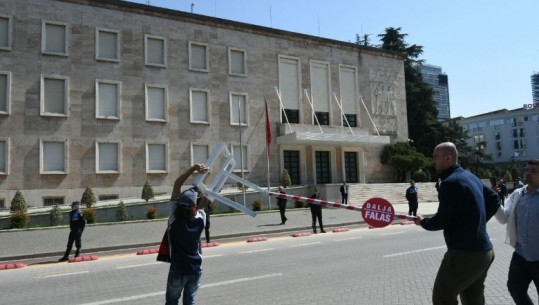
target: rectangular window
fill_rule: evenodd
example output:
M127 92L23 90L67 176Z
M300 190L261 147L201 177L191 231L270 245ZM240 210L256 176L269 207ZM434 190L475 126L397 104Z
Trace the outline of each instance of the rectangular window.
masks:
M329 183L331 182L330 161L330 152L328 151L315 151L316 179L316 183L319 184L324 184Z
M190 89L190 119L191 123L201 123L210 124L210 113L209 94L209 90L197 89Z
M209 145L197 144L192 144L191 149L191 164L204 164L208 161L209 155Z
M525 130L524 128L520 128L519 131L519 137L525 137Z
M513 129L513 138L518 138L518 129Z
M105 119L120 119L120 107L121 101L120 97L121 87L121 82L115 81L100 80L96 80L96 118Z
M67 141L51 141L41 140L40 143L41 148L40 150L41 154L40 159L41 163L40 170L40 174L67 174L67 166L68 162L67 157Z
M515 140L513 141L514 145L514 149L519 149L519 141L517 140Z
M167 144L156 144L146 143L146 154L147 158L146 163L146 173L166 173L168 169Z
M246 69L246 61L245 50L234 48L229 48L229 74L233 75L237 75L244 76L247 74Z
M502 147L501 142L497 141L496 144L496 149L497 151L501 151L502 149Z
M299 185L300 183L300 152L298 151L288 150L284 150L283 153L283 166L288 172L291 179L291 183L294 185Z
M0 15L0 50L11 50L12 46L12 20L11 16L4 15Z
M310 65L311 73L311 101L320 125L329 125L330 123L329 115L330 111L330 75L329 62L311 61ZM317 124L313 116L313 125Z
M5 209L6 207L5 203L5 199L4 198L0 198L0 209Z
M43 54L65 56L69 56L68 29L68 24L64 23L48 21L42 21L42 50L41 50Z
M299 124L299 110L285 109L282 111L282 115L281 122L288 122L294 124Z
M41 94L40 98L41 106L41 116L67 116L68 106L68 97L69 79L68 77L47 75L42 75L41 82Z
M119 199L119 195L115 194L103 194L98 196L98 200L101 201L115 200Z
M167 86L163 86L146 84L146 121L155 121L166 122L168 118L168 93Z
M208 45L206 44L192 42L189 42L189 66L190 70L194 71L209 72L209 66Z
M358 175L358 153L356 152L344 152L344 160L345 180L350 183L357 183L359 182Z
M96 141L96 173L111 173L115 174L120 173L120 144L116 142L102 142Z
M96 59L99 60L119 62L120 60L120 31L113 30L100 28L96 28Z
M299 58L278 55L278 62L279 89L281 102L284 109L284 112L287 116L290 123L299 123L300 114L299 113L301 97L301 79ZM297 116L292 115L288 116L290 110L292 112L297 112ZM283 114L281 122L286 123L286 119ZM292 120L292 118L297 118L297 120Z
M167 63L167 42L165 38L157 36L149 35L145 35L145 63L146 65L162 67L166 67Z
M239 123L242 126L248 126L248 97L247 93L230 93L230 124L237 127Z
M0 114L9 114L10 112L11 89L11 72L1 71L0 72Z
M65 201L64 197L43 197L43 206L49 206L60 205L64 205Z
M9 153L8 155L9 148L8 143L9 139L5 138L0 138L0 175L7 175L8 173L8 167L9 161L8 163L9 157L8 159Z
M351 66L347 66L341 65L339 70L340 88L340 101L341 105L344 115L348 120L350 127L357 127L357 112L358 90L357 71L356 67ZM347 127L346 121L343 116L342 126Z
M232 148L232 155L233 153L235 163L236 163L234 171L241 171L242 167L242 163L243 165L243 170L245 171L249 171L248 161L249 159L248 154L248 150L246 145L242 145L240 150L240 145L233 145Z

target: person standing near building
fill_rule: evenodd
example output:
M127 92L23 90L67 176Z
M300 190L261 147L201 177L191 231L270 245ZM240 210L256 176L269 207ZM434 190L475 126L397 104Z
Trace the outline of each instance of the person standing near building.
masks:
M436 146L433 153L433 164L442 179L438 193L439 205L437 213L432 218L424 218L418 215L413 222L429 231L443 230L445 241L448 249L441 263L434 283L432 299L434 305L457 304L458 295L463 305L485 305L484 290L484 282L494 257L493 247L486 230L486 223L497 211L499 207L499 199L495 191L482 183L480 179L468 171L464 170L458 163L458 152L455 145L449 141Z
M498 194L500 198L500 202L502 206L503 204L504 206L505 200L508 196L508 192L507 188L503 179L500 179L498 185Z
M206 198L202 197L197 206L197 199L199 196L197 189L193 187L181 192L181 187L190 175L196 171L200 173L207 172L207 167L202 164L195 164L176 179L171 196L171 214L169 218L167 232L168 243L170 259L170 265L167 282L166 295L166 305L177 305L183 291L183 304L195 304L194 301L199 285L202 274L202 259L200 251L201 247L201 234L205 227L205 222L206 216L203 210L209 202Z
M74 242L76 247L75 257L80 257L80 251L82 246L81 241L82 234L84 230L86 223L83 213L80 209L80 201L73 201L71 205L71 211L69 212L70 226L70 231L66 250L62 258L59 259L59 263L60 262L68 261L72 248Z
M516 189L509 198L505 206L500 207L495 216L498 221L503 224L507 224L506 228L507 232L506 239L506 243L515 248L509 267L507 286L510 293L513 299L517 305L534 305L528 294L529 285L533 281L539 295L539 222L538 218L539 212L539 159L535 159L528 161L525 172L525 180L527 184L524 187Z
M418 189L415 185L414 179L410 181L410 186L406 191L406 195L405 195L408 202L409 208L408 216L409 215L417 216L418 202Z
M346 182L347 181L343 181L343 183L340 188L341 198L342 198L341 203L344 204L348 204L348 192L349 188Z
M279 195L276 200L277 200L277 204L279 209L281 220L281 225L283 225L286 223L287 219L287 218L285 215L286 208L287 202L287 197L284 197L283 195L282 199ZM283 186L279 186L278 190L280 194L286 194L286 192L284 190Z
M311 215L312 217L312 225L313 233L317 234L316 221L318 218L318 223L320 227L320 232L322 233L326 233L326 232L323 227L322 214L322 208L321 204L309 203ZM316 186L314 189L313 194L308 198L316 199L320 199L320 193Z

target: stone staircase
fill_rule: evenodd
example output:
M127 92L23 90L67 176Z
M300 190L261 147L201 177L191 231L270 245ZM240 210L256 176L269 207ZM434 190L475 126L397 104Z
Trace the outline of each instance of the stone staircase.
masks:
M355 205L362 205L364 202L373 197L381 197L393 204L408 204L405 197L406 189L410 186L409 183L383 183L381 184L349 184L349 190L350 194L349 199L350 204ZM431 182L427 183L415 183L419 191L419 205L422 202L438 202L437 192L435 186L435 182Z

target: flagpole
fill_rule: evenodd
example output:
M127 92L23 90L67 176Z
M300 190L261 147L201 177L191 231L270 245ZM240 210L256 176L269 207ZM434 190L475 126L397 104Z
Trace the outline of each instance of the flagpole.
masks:
M267 181L268 199L268 203L270 211L271 209L271 198L269 194L270 190L270 166L269 143L268 139L270 139L270 126L268 108L267 102L265 98L264 99L265 103L266 121L266 146L267 166Z
M240 151L240 157L241 175L242 179L245 179L244 174L244 162L243 155L242 138L241 117L241 104L240 106L241 100L242 99L238 98L238 121L239 131ZM246 200L245 187L242 183L242 188L243 202L243 206L246 206Z

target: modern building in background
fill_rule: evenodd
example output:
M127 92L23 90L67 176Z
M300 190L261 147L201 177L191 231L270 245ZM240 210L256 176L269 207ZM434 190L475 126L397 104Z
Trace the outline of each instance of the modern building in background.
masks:
M294 184L311 185L317 184L383 182L392 181L393 175L391 168L380 163L380 154L384 145L408 139L403 54L339 41L119 0L20 0L0 2L0 207L7 208L18 189L31 206L63 204L80 199L85 187L91 186L98 199L139 198L145 181L150 181L156 193L167 193L180 173L193 163L205 162L216 143L223 141L236 159L235 173L244 173L247 180L262 186L267 185L265 99L268 103L273 143L270 147L270 185L278 186L283 169L287 169Z
M502 163L511 162L515 160L522 163L532 159L536 159L539 155L539 114L538 110L519 108L514 110L503 109L487 113L466 118L461 118L458 122L468 133L470 137L468 145L480 149L484 149L484 153L493 157L491 162L498 163ZM479 148L482 142L487 144L483 147Z
M419 66L419 69L422 75L424 81L432 86L434 90L434 99L436 103L438 112L437 120L441 121L446 121L451 118L450 113L450 105L448 83L448 76L442 72L442 68L438 66L424 64Z
M534 103L539 103L539 72L534 72L534 73L531 77L532 94L532 98Z

